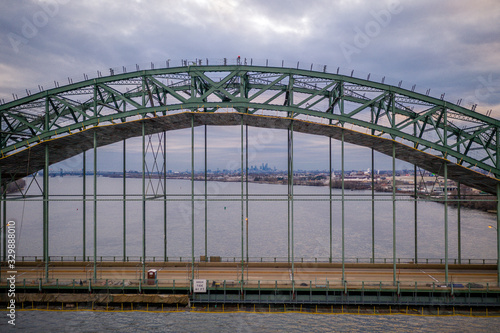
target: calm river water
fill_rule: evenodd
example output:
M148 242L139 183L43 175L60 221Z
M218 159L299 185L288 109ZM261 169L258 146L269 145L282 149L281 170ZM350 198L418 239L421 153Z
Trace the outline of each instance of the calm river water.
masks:
M283 185L249 183L249 257L287 257L288 204L286 200L287 186ZM49 252L51 256L81 256L83 252L83 228L82 177L57 177L49 179L52 199L49 210L50 220ZM296 258L327 258L330 253L330 226L328 194L328 187L294 186L294 252ZM208 193L226 196L209 197L208 208L207 248L209 256L241 257L241 184L236 182L208 182ZM97 206L97 256L121 256L123 252L123 220L122 179L98 177L98 192L107 201L100 201ZM167 201L167 256L172 257L191 257L191 205L190 200L191 182L186 180L167 180L167 191L175 201ZM345 214L345 258L371 258L371 191L346 191ZM462 259L496 259L496 233L487 226L496 223L496 215L473 210L461 209ZM7 219L17 221L17 256L42 256L42 202L39 198L32 201L7 202ZM418 258L444 258L444 206L440 203L420 201L418 205ZM141 179L127 179L126 226L127 256L142 256L142 226ZM396 248L398 258L414 258L414 204L410 197L401 197L396 206ZM375 202L375 257L380 258L392 258L392 204L390 193ZM164 226L163 202L150 200L146 207L146 228L147 256L163 257L164 242L163 233ZM195 203L195 256L203 255L205 250L205 207L202 201ZM333 258L341 258L341 213L340 190L334 190L333 215ZM448 210L449 232L449 258L457 258L457 210L451 206ZM86 254L93 257L93 202L87 201L86 217ZM195 182L196 199L203 199L204 182ZM87 177L87 200L92 200L92 177ZM38 185L32 184L27 194L41 194ZM149 194L160 185L154 183L146 186Z
M212 314L183 312L169 313L149 313L141 312L119 313L92 312L88 311L66 312L25 311L18 313L16 328L10 327L4 319L0 323L0 332L19 330L25 332L229 332L364 332L497 332L500 324L500 318L462 317L458 316L444 317L425 317L405 315L390 315L384 316L362 315L320 315L291 313L279 314L238 313Z

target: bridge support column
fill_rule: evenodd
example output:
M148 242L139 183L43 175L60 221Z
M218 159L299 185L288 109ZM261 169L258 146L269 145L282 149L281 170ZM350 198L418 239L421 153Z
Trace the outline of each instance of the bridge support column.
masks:
M241 196L241 278L240 282L241 290L241 295L243 295L244 283L244 268L245 264L244 255L244 215L245 217L244 208L244 136L243 115L241 118L241 123L240 127L241 131L240 143L241 147L240 154L241 159L240 172Z
M371 151L371 209L372 231L372 254L371 263L375 263L375 181L374 168L375 170L374 159L374 149L372 146ZM375 122L374 115L375 117L375 111L373 105L370 109L371 123L374 124ZM372 128L371 135L375 135L375 132Z
M329 137L329 235L330 233L329 242L329 263L332 263L333 249L333 215L332 188L332 139L333 138Z
M294 171L293 160L294 159L293 154L293 130L294 132L293 125L293 119L290 126L290 135L289 139L290 145L290 158L289 162L290 178L290 198L289 196L290 204L290 209L291 231L291 257L292 263L291 261L292 267L292 289L294 290L295 281L294 274L295 276L294 267L294 180L293 175Z
M290 238L290 199L290 182L291 178L290 173L291 175L290 168L290 158L291 160L290 151L290 129L288 129L287 132L287 197L288 195L287 202L287 240L288 260L288 264L292 263L291 262L290 243L291 243Z
M94 241L93 248L94 246L93 253L93 265L94 269L93 276L94 282L97 277L97 133L94 129L93 142L93 209L93 237Z
M447 154L443 157L445 158L444 163L444 199L444 227L445 249L445 280L446 286L448 283L448 173ZM447 137L448 139L447 128L448 124L447 117L447 110L443 108L443 119L444 125L443 134L443 144L447 147Z
M1 165L0 168L0 226L1 224L0 235L1 242L0 249L0 256L1 260L5 262L6 260L6 231L6 227L6 223L3 218L3 213L5 210L4 204L5 200L4 199L4 193L6 192L6 188L7 184L3 185L2 186L1 169Z
M145 269L146 253L146 191L145 180L146 158L145 135L145 124L143 120L141 124L142 144L142 280L144 281L146 277Z
M341 138L341 239L342 255L341 253L342 259L342 285L346 284L345 283L345 181L344 158L344 151L345 147L344 136L344 130L342 127Z
M1 225L0 232L0 258L2 258L1 261L5 261L5 259L3 257L3 242L4 244L3 235L3 229L5 224L1 222L3 222L2 218L3 206L2 208L3 202L3 189L2 184L1 169L1 165L0 168L0 227ZM0 270L0 282L1 280L1 268ZM1 139L1 134L0 137Z
M2 222L3 230L3 262L7 261L7 232L6 228L7 222L7 217L6 213L7 209L7 191L5 187L3 194L2 195L3 201L2 205L3 209L1 219L2 217L3 223ZM7 184L5 184L6 188Z
M2 186L1 167L0 165L0 226L2 226L0 230L0 258L2 258L2 261L6 261L6 257L4 256L5 252L3 248L4 241L3 236L3 226L6 225L7 224L2 223L3 199L2 201L3 195ZM2 134L0 130L0 142L2 141ZM0 129L2 128L2 121L0 118ZM0 275L0 281L1 279L1 273Z
M6 229L6 224L2 223L2 218L3 206L2 208L3 202L3 189L2 184L1 169L1 165L0 168L0 227L1 225L0 232L0 240L1 238L0 245L0 258L4 258L2 256L4 251L2 247L4 242L2 235L4 231L4 225ZM0 282L1 280L1 266L0 268ZM5 261L5 259L2 259L2 261ZM1 136L0 134L0 138L1 140Z
M193 288L194 278L194 263L195 259L194 254L194 239L195 225L194 227L195 221L195 213L194 190L194 133L194 114L192 114L191 119L191 274L190 291L192 292Z
M447 182L448 174L447 163L445 160L444 165L444 219L444 231L445 253L445 283L448 284L448 187L448 180Z
M167 249L167 193L167 167L166 163L167 155L167 150L166 142L167 140L166 135L166 131L164 131L163 136L163 167L164 171L163 178L163 203L164 225L164 236L163 234L164 242L164 261L167 261L168 256Z
M245 181L246 191L246 195L245 202L246 206L245 211L246 215L245 219L246 223L246 253L247 271L246 269L247 277L247 282L248 280L249 249L249 238L248 229L249 207L249 186L248 182L249 178L248 171L249 171L248 150L248 125L245 125L245 156L245 175L246 179Z
M1 231L0 232L0 236L2 240L1 253L1 257L4 262L7 260L6 249L7 251L6 244L6 227L5 227L7 223L6 220L6 189L4 189L4 191L0 194L1 208L0 223L2 227ZM5 188L7 185L7 183L5 183Z
M45 266L45 278L48 282L49 274L49 164L49 148L47 143L44 148L44 157L43 180L43 254ZM49 113L49 103L48 98L45 101L45 110L44 129L48 131L50 122ZM4 229L5 227L6 221L4 218ZM4 211L5 214L5 208ZM5 256L5 250L4 253Z
M414 244L414 261L416 265L418 262L418 190L417 181L418 183L417 174L417 167L418 166L414 165Z
M497 184L497 225L496 229L497 233L497 284L500 288L500 185L498 182Z
M45 147L45 159L43 175L43 246L45 269L45 278L48 282L49 274L49 153L48 144ZM4 229L5 225L6 221L4 221Z
M204 233L205 231L205 261L208 261L208 216L207 195L207 179L208 173L207 168L208 164L207 155L207 126L205 123L204 128L204 200L205 228Z
M344 168L345 164L344 158L345 142L345 138L344 127L346 123L342 122L341 137L341 237L342 275L342 285L345 286L345 223L345 172ZM339 83L340 95L341 97L339 107L340 114L343 115L344 113L344 82L340 81Z
M82 169L83 176L82 177L82 183L83 181L82 188L82 199L83 197L82 206L82 257L83 255L82 261L85 262L86 260L86 153L84 150L83 154Z
M418 187L417 185L418 181L417 172L418 172L417 165L414 164L414 261L416 265L418 262ZM417 124L415 123L413 127L413 132L414 136L417 136ZM414 148L418 150L418 143L415 143Z
M462 256L461 251L461 183L457 181L457 194L458 198L457 207L457 233L458 233L457 237L458 245L457 243L458 251L458 264L461 264L461 260Z
M287 186L288 184L287 193L287 200L288 208L287 212L288 222L288 264L291 264L291 270L292 288L294 288L294 250L293 227L293 162L293 120L291 120L290 126L287 131ZM291 118L290 113L287 117Z
M371 152L371 220L372 224L371 228L372 246L372 255L371 262L375 264L375 194L374 167L374 150L372 147Z
M123 179L122 177L123 184L122 189L123 187L123 200L122 204L123 224L123 239L122 243L123 249L123 262L127 261L126 260L126 196L127 198L126 191L126 140L123 140Z
M395 142L393 142L392 147L392 201L393 215L392 213L393 219L393 285L397 285L397 277L396 273L397 269L396 256L396 174L395 169L396 153Z

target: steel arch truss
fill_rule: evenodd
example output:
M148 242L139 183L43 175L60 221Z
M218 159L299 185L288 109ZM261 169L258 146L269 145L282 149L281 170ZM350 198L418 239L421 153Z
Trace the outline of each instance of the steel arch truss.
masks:
M386 84L330 73L288 68L239 65L217 66L194 65L180 67L146 70L100 77L48 90L0 105L0 120L1 126L0 147L1 157L4 161L17 153L40 143L104 125L118 124L140 119L170 115L184 111L211 113L234 111L251 115L260 114L333 125L376 137L393 140L434 156L447 160L453 164L477 171L490 177L500 178L499 121L452 103Z

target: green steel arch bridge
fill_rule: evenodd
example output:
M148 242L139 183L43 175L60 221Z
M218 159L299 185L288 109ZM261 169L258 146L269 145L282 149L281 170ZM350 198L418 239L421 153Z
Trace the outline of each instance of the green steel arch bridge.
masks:
M500 174L499 131L500 121L452 103L391 85L338 74L301 69L243 65L206 65L186 61L187 66L142 70L126 73L111 71L111 75L94 78L46 90L0 105L1 138L0 145L2 183L9 182L42 169L44 164L43 153L47 145L50 151L49 164L56 163L93 147L92 136L96 132L99 146L141 135L140 124L145 123L147 133L189 126L192 118L196 125L233 125L241 121L252 126L275 128L288 128L293 121L295 131L329 136L339 139L343 131L346 142L369 147L391 156L393 142L396 147L396 157L443 176L444 165L448 165L448 178L495 195ZM228 108L235 112L227 115ZM31 159L27 170L28 155Z
M95 78L84 77L83 81L59 85L56 81L54 88L31 94L27 89L27 96L19 98L15 95L13 100L0 105L0 176L2 186L44 169L44 189L50 165L92 149L131 138L177 129L208 125L240 125L288 130L289 145L293 145L293 131L324 136L369 148L392 157L409 163L462 184L496 195L500 192L500 121L454 103L409 89L370 80L326 71L326 66L318 70L297 66L293 68L262 65L238 58L213 64L201 60L181 62L180 66L170 66L169 60L160 68L140 69L137 65L134 71L111 69L109 75L98 74ZM44 191L44 260L48 264L48 194ZM291 158L289 148L289 169L293 169L293 152Z

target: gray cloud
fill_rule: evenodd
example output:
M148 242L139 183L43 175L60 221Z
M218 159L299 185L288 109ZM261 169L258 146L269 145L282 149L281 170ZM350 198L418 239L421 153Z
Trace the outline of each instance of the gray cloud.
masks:
M175 61L185 58L217 58L242 56L248 58L307 63L326 64L332 72L338 67L355 70L355 75L363 77L372 72L372 78L385 76L395 84L401 79L408 88L417 83L417 91L424 92L429 88L434 96L446 93L446 98L453 102L461 98L471 104L479 104L477 109L480 113L493 108L493 117L500 117L500 69L497 58L500 51L500 4L493 0L486 0L473 3L463 0L437 2L429 0L417 1L331 1L323 0L301 1L243 1L237 0L199 1L105 1L34 0L10 2L0 0L0 98L11 99L11 93L32 89L40 84L46 88L53 87L53 81L67 82L67 76L77 80L82 78L84 73L106 72L108 68L126 66L132 68L137 63L162 62L168 59ZM345 45L353 52L346 58ZM312 138L310 143L320 142Z

